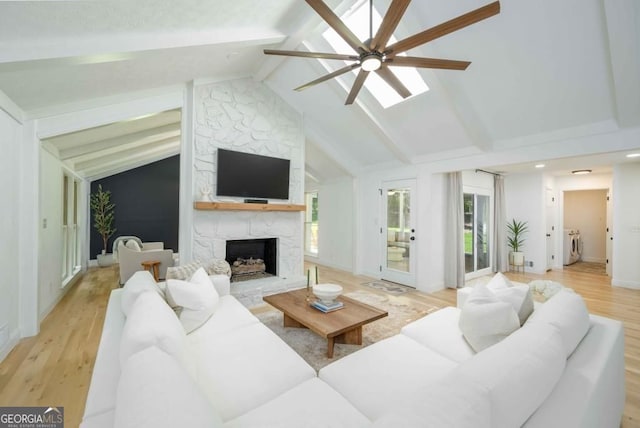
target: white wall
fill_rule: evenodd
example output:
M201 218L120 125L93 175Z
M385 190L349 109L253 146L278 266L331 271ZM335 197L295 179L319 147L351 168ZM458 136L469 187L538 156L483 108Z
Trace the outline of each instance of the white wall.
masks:
M631 163L629 164L621 164L614 166L613 179L613 256L614 260L613 264L612 285L640 289L640 173L640 163Z
M318 220L318 257L307 256L307 258L321 264L348 271L353 271L354 265L354 237L355 205L354 180L350 177L344 177L314 186L313 190L318 192L318 205L319 209Z
M380 278L380 267L383 256L382 248L386 241L386 234L383 242L380 231L384 217L381 212L381 198L379 190L385 181L415 179L417 188L417 213L412 213L415 219L415 250L413 254L417 257L416 270L416 289L427 292L444 288L444 260L443 256L444 240L444 174L434 174L427 168L409 167L379 171L367 171L356 178L356 225L357 229L355 273Z
M20 215L19 187L16 183L20 176L20 163L18 147L21 143L22 135L22 126L0 108L0 163L0 202L0 238L2 242L0 246L0 271L2 275L0 282L0 362L17 343L20 333L19 306L20 308L19 253L18 248L21 244L19 233Z
M588 262L606 263L606 198L608 190L598 190L565 191L564 196L564 228L579 229L582 243L582 253L581 260Z
M544 273L546 269L546 250L545 193L545 179L542 173L531 173L527 174L513 174L505 177L506 218L508 223L514 219L527 222L528 228L523 247L526 262L533 261L533 267L525 267L525 270L537 273Z

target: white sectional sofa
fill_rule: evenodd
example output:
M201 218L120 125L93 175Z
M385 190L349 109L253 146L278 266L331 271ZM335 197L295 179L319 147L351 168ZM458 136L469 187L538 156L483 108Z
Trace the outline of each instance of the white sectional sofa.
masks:
M142 317L134 313L157 313L146 308L162 303L149 272L138 272L125 284L125 290L113 290L110 299L81 427L279 427L537 427L618 427L625 404L623 326L617 321L588 314L579 295L563 291L536 309L524 326L497 344L475 354L458 328L459 308L447 307L405 326L399 334L358 351L327 366L318 373L229 294L229 282L217 277L213 282L221 297L214 313L203 326L189 334L179 332L180 323L174 313L157 307L160 316ZM149 291L122 298L132 282L149 284ZM144 311L131 308L125 318L122 305L136 307L144 306ZM132 330L144 332L136 343Z

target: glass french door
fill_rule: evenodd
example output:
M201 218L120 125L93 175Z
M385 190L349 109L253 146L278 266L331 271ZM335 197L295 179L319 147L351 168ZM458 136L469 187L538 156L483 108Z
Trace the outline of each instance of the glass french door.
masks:
M383 249L382 260L384 261L380 268L382 279L414 287L416 286L416 274L415 270L416 248L415 244L416 234L414 220L416 201L416 187L415 180L398 180L383 183L382 192L382 209L384 225L380 230L382 235Z
M491 234L490 229L492 214L492 207L490 194L470 193L464 192L464 230L465 272L468 277L472 277L489 273L491 269Z

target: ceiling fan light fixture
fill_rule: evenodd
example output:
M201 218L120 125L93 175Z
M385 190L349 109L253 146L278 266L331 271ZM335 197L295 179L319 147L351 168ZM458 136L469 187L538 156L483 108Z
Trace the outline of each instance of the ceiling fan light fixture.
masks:
M361 66L363 70L369 72L378 70L382 64L382 56L376 53L368 53L362 57L361 62Z

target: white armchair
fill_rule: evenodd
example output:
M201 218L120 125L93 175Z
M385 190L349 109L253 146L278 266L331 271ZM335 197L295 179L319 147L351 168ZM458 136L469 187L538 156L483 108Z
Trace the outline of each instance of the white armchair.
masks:
M173 249L164 249L163 242L153 242L143 243L141 249L129 248L120 242L118 246L118 258L120 273L120 284L123 284L137 271L143 270L141 263L147 261L156 260L160 262L159 269L159 279L165 279L167 268L174 265Z

